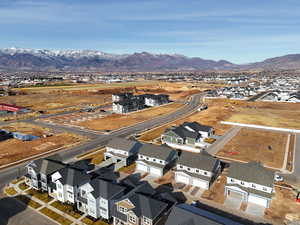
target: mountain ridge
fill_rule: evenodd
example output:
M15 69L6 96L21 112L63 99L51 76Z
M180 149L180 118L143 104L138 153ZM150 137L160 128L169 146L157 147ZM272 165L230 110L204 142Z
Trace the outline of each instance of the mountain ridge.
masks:
M300 54L291 54L267 59L263 61L241 65L235 64L223 59L217 61L213 60L205 59L198 57L189 57L178 54L153 54L148 52L144 52L129 54L113 54L95 50L56 50L40 49L18 48L8 48L0 49L0 70L31 71L97 71L105 72L126 71L130 72L156 71L203 70L232 70L255 69L300 69Z

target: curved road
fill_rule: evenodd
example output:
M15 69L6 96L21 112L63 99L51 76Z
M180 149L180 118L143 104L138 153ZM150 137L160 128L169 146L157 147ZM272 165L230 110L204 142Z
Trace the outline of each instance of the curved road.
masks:
M185 101L185 106L174 112L170 114L158 117L138 124L115 131L114 131L107 135L103 134L97 135L95 138L94 133L92 140L88 142L70 149L65 149L61 151L53 154L59 154L63 158L64 162L73 158L77 155L87 152L93 149L102 147L106 145L111 138L118 137L126 137L133 134L165 124L173 121L188 114L192 111L197 109L199 105L202 101L202 97L203 97L205 93L201 94L197 94L192 96L189 101ZM4 169L0 171L0 189L6 184L7 184L12 180L25 174L25 167L26 163L22 163L22 164ZM55 125L52 126L55 128Z

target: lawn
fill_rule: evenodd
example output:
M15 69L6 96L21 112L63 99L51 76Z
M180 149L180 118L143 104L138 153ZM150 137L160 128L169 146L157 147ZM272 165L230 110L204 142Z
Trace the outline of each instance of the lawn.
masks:
M274 132L256 129L242 128L235 137L234 137L226 144L222 150L217 153L217 156L222 157L233 160L239 160L244 162L248 162L253 160L262 162L262 163L267 166L276 168L280 169L283 165L284 155L285 154L288 135L285 133Z
M84 218L80 221L87 225L109 225L109 224L105 222L100 220L96 221L96 222L87 217Z
M183 106L183 104L179 103L173 103L166 105L157 107L153 107L148 109L137 112L134 112L126 115L114 114L107 116L106 117L88 121L83 122L79 124L78 125L94 130L113 130L132 125L141 122L160 116L168 114L175 111L179 108Z
M17 190L16 192L15 188L11 187L6 188L4 189L4 193L9 196L11 196L17 194Z
M42 205L37 202L31 199L26 196L22 195L19 195L15 197L17 200L21 201L25 204L35 209L40 208L38 207L42 207L40 206Z
M28 184L27 186L24 182L22 183L21 183L18 185L20 189L24 191L25 190L29 188Z
M41 213L54 220L58 222L59 224L64 225L68 225L73 224L71 223L73 222L68 219L47 208L44 208L40 210Z
M23 178L22 176L21 178L13 180L14 181L11 181L12 184L16 184L21 181L25 180L24 176Z
M135 172L136 168L136 163L134 163L128 166L124 167L123 167L118 170L118 172L123 172L124 173L131 174Z
M79 213L74 211L74 208L70 205L63 204L57 201L56 201L51 204L51 206L52 206L65 213L75 218L76 219L80 218L82 214Z
M41 192L33 189L29 189L31 190L27 190L26 193L46 203L50 202L53 198L48 195L49 194L45 192Z
M91 153L84 155L82 156L84 157L79 157L80 160L90 160L90 163L95 165L99 165L104 159L104 154L105 148L101 149L96 151L98 152Z

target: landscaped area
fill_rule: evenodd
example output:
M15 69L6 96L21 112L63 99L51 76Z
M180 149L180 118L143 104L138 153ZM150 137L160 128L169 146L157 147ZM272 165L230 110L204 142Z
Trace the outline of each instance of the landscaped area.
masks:
M42 192L32 189L30 189L26 191L26 194L30 194L29 195L34 197L46 203L50 202L53 198L49 196L47 192Z
M48 217L49 217L54 220L61 224L62 225L68 225L73 224L71 223L73 222L68 219L47 208L44 208L40 210L40 212Z
M105 222L100 220L96 221L93 220L87 217L84 218L80 221L87 225L109 225L109 224Z
M52 203L51 202L51 206L55 207L56 208L64 213L65 213L75 218L76 219L80 218L83 215L79 213L75 211L74 212L74 207L70 205L59 203L61 202L56 201Z
M280 169L283 165L284 157L286 151L286 147L288 136L288 134L257 129L242 128L237 135L230 140L224 147L222 150L217 153L218 157L245 162L253 161L257 161L262 162L266 166L272 167Z
M94 152L92 152L82 156L83 157L78 157L78 159L83 160L89 160L91 164L98 165L104 160L104 156L105 148L101 149L100 149Z
M42 205L37 202L31 199L24 195L17 195L19 196L14 197L18 200L24 203L24 204L33 208L36 209L42 207L40 206Z

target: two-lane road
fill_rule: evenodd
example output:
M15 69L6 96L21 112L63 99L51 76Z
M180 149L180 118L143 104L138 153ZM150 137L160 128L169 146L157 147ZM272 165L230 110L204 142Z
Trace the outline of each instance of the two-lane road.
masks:
M153 128L157 126L171 122L188 114L197 109L202 101L203 94L196 94L191 97L189 101L186 102L184 106L180 108L176 111L170 114L164 115L141 123L112 132L106 135L105 134L101 134L94 136L96 134L93 134L93 138L88 142L70 149L66 149L56 153L60 155L63 159L63 160L67 161L73 158L77 155L87 152L93 149L102 147L111 139L115 137L126 137L133 134L144 131L144 130ZM25 174L25 169L24 167L26 163L21 164L16 166L1 170L0 173L0 188L12 180L17 177ZM54 130L56 125L53 125Z

